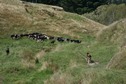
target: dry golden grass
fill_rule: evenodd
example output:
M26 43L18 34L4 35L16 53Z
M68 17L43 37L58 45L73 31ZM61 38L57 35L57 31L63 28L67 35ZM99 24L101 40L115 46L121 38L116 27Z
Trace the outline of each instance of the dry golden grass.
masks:
M44 84L72 84L72 80L70 75L69 74L65 74L64 72L64 74L60 72L55 72L57 73L54 73L52 77L44 82Z
M0 0L0 3L2 3L14 5L19 5L17 6L22 5L22 2L19 0Z
M45 51L41 50L43 51L38 52L35 56L36 57L39 59L40 58L41 58L45 55Z
M23 33L28 32L28 33L37 31L40 32L46 33L50 35L54 35L58 36L60 34L69 36L77 38L81 38L80 37L78 34L78 32L83 33L89 33L93 34L100 30L100 29L104 27L104 25L99 24L84 17L76 14L69 13L62 11L58 11L54 10L51 6L47 5L39 4L28 3L24 3L24 4L20 2L21 5L18 6L16 5L9 4L9 1L8 4L4 3L0 3L0 19L4 19L4 24L3 21L1 22L0 23L2 26L2 30L5 32L0 32L0 34L6 34L6 32L14 33ZM70 17L75 17L75 19L74 19ZM65 18L68 17L70 18ZM4 25L7 24L9 25Z
M117 43L121 45L125 43L124 42L126 37L125 33L126 35L126 19L125 19L118 21L104 28L100 31L99 32L97 35L97 39L102 42L103 40L103 42L107 42L110 43L108 42Z
M24 67L25 68L35 68L35 60L32 52L28 51L23 51L22 56L22 63L21 63Z
M53 73L58 72L59 68L57 64L55 64L51 61L46 62L48 61L43 62L43 63L41 67L38 71L46 70L48 67Z
M126 46L125 46L121 49L120 50L117 54L114 54L116 55L112 57L112 58L106 67L108 69L116 68L117 69L126 69Z
M47 69L49 64L46 60L44 63L43 61L41 68L40 66L40 70L39 68L38 71L42 71Z
M126 19L122 19L122 20L114 22L114 23L106 27L97 34L97 40L100 42L106 42L108 44L116 44L118 48L119 51L114 55L106 67L109 68L123 69L124 68L126 63L124 62L126 61L124 61L126 57L125 54L125 50L126 42L125 44L126 40Z
M78 63L74 60L70 60L69 67L70 68L74 68L78 66Z

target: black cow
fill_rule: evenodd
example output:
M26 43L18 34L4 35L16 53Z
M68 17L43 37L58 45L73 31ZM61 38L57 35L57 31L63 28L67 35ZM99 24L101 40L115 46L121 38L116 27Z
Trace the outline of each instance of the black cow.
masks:
M81 41L79 40L74 40L75 43L81 43Z
M68 42L77 43L81 43L81 41L79 40L72 40L68 38L59 37L49 36L48 35L35 32L36 33L24 34L19 34L21 35L15 34L11 35L11 38L14 39L18 39L22 37L27 37L31 39L36 40L38 42L46 40L51 40L51 43L53 43L57 40L59 42Z
M15 34L14 34L10 36L12 37L10 38L14 39L18 39L22 36Z
M57 37L57 41L62 42L64 42L66 40L62 37Z
M52 44L56 43L55 42L55 40L51 41Z
M69 40L72 42L77 43L81 43L81 41L79 40Z
M66 41L68 42L72 41L71 40L67 38Z
M49 35L49 40L54 40L55 38L56 37L50 36Z

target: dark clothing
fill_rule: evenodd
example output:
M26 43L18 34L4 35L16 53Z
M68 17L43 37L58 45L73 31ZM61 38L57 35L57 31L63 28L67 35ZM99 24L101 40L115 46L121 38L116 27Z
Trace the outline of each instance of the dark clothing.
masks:
M39 61L37 57L35 60L36 65L38 62L39 64Z
M91 57L92 57L88 52L87 55L87 62L90 63L91 63Z
M8 47L6 51L7 55L9 55L10 51Z

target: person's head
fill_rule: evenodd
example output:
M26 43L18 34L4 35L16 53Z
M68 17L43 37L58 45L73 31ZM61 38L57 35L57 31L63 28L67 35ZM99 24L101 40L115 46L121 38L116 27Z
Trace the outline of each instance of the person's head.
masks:
M91 55L88 56L91 58Z
M89 52L87 52L87 55L89 55Z

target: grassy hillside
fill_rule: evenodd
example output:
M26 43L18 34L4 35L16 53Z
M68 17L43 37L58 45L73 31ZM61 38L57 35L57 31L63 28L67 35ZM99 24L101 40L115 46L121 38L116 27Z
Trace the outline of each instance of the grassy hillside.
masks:
M113 57L108 64L106 68L112 69L110 68L122 69L126 69L126 62L125 64L126 57L125 52L126 54L125 49L126 51L126 46L123 48L114 56Z
M41 32L45 33L50 34L52 33L54 36L54 32L56 35L61 34L68 35L74 37L80 37L77 35L79 31L79 33L83 33L87 32L94 33L96 32L103 27L105 26L93 21L87 19L87 18L80 16L76 14L72 14L62 11L56 11L50 6L38 4L34 4L28 3L23 4L20 6L7 4L1 3L0 5L1 7L0 18L2 22L0 22L2 30L6 31L4 32L0 32L0 34L6 34L5 32L9 33L8 34L24 32L23 33L31 32L35 32L37 29L37 32Z
M116 22L105 28L98 33L98 35L97 40L103 43L114 44L118 46L119 51L114 55L110 61L107 66L107 68L114 68L121 69L125 69L125 61L123 60L126 60L125 53L126 45L125 40L126 42L126 34L125 36L126 30L126 26L125 22L126 24L126 19L122 19L122 20Z
M106 43L107 40L102 38L110 35L106 32L110 32L111 28L116 28L115 26L111 26L107 27L98 23L79 15L71 13L66 13L68 12L54 10L51 6L40 4L25 3L25 4L20 3L21 5L17 7L16 2L12 5L10 2L6 3L0 3L0 38L0 83L3 84L102 84L126 84L126 79L125 81L126 75L125 68L120 69L114 68L110 69L106 69L106 67L110 61L113 56L119 51L120 44L117 43L113 44L110 42ZM56 42L52 45L49 40L42 42L37 42L33 40L27 38L23 38L18 40L12 40L10 37L11 34L16 34L31 33L34 32L44 33L48 35L57 36L61 36L67 38L83 40L81 44L79 44L64 42L62 43ZM97 65L91 66L87 64L84 58L87 52L90 52L92 56L92 59L100 63ZM6 56L6 49L8 46L10 49L10 54ZM125 19L120 22L116 22L120 25L125 23ZM39 59L39 63L35 63L37 57ZM121 25L121 30L125 28L125 25L122 29ZM120 31L117 27L117 32ZM110 30L106 31L108 27ZM121 38L120 36L117 38ZM125 65L121 65L121 67L123 66ZM97 35L97 40L96 38Z
M125 22L126 24L126 19L122 19L122 20L117 21L114 23L102 29L97 35L97 40L101 41L99 42L104 42L105 43L106 42L116 44L120 46L121 47L125 46L125 44L126 38L125 40L126 36L125 34L126 32L126 26Z
M21 6L20 0L0 0L0 3L3 3L15 5L19 5L20 4Z
M99 7L94 11L92 13L88 13L83 16L87 16L85 17L89 18L96 21L105 25L109 25L114 22L121 19L126 18L126 5L124 4L117 5L113 4L109 5L104 5Z

